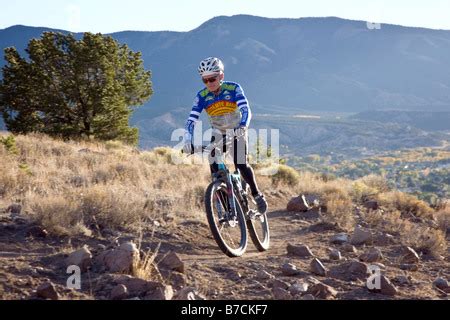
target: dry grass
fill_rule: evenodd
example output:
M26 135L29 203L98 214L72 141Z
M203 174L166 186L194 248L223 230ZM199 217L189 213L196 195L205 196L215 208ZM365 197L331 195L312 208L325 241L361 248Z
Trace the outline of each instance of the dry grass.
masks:
M369 175L356 180L352 184L351 195L354 202L361 203L373 199L381 193L385 193L390 191L390 189L387 180L381 176L373 175Z
M433 211L428 204L414 196L410 195L397 191L390 191L392 192L382 193L377 195L376 199L379 203L381 205L386 208L390 211L396 210L400 211L403 215L412 215L418 217L430 219L434 218L433 217Z
M16 136L17 154L10 152L0 143L0 207L6 207L15 201L23 204L24 210L52 232L62 234L86 233L85 229L94 223L106 228L131 227L144 218L163 219L165 213L172 212L182 219L203 219L201 211L203 192L209 182L209 170L207 165L176 165L170 162L170 149L164 148L143 152L116 142L103 143L70 141L64 142L41 135Z
M424 253L437 258L446 254L447 246L445 234L442 230L429 227L426 223L414 223L407 219L403 218L401 212L397 210L389 212L385 212L381 210L369 210L362 212L362 216L365 221L378 230L386 232L395 236L403 244L407 246L413 247L416 251Z
M140 278L146 280L152 280L157 279L163 283L163 278L160 273L155 262L155 260L159 252L160 247L161 243L159 243L157 247L153 252L149 249L144 255L140 257L140 259L134 261L132 266L132 270L131 274L135 277ZM137 247L140 253L141 251L143 235L143 225L142 220L139 224L139 237Z
M286 185L290 187L294 187L298 184L300 180L300 176L298 172L294 169L288 166L284 165L280 165L279 164L277 173L271 176L272 183L275 187L279 187L281 185Z
M329 198L326 203L327 208L327 212L325 216L325 220L332 223L337 225L339 228L349 232L353 230L356 223L355 218L353 212L353 204L350 199L334 198Z
M450 207L445 207L438 211L435 215L435 217L440 229L444 232L446 233L450 228Z
M21 203L26 213L32 216L52 233L62 235L91 235L92 231L108 228L137 230L143 221L156 220L162 223L177 223L181 220L190 219L204 221L204 192L210 181L208 164L175 164L171 162L172 150L168 148L157 148L151 151L142 152L117 142L102 143L69 141L64 142L41 135L16 136L14 145L0 143L0 208L5 208L14 202ZM281 166L277 176L257 176L259 187L266 191L274 188L287 190L299 194L315 194L327 208L325 219L346 230L351 230L355 224L354 204L371 198L377 200L387 213L376 211L364 213L364 219L386 231L400 236L403 243L436 255L445 252L445 233L449 226L450 216L448 208L441 208L436 214L428 205L414 197L400 192L390 191L385 180L377 176L370 176L354 181L343 179L328 180L323 176L307 172L299 172L287 166ZM431 228L425 224L414 223L408 220L408 214L436 221L440 228ZM137 269L145 270L151 267L151 254L146 262Z

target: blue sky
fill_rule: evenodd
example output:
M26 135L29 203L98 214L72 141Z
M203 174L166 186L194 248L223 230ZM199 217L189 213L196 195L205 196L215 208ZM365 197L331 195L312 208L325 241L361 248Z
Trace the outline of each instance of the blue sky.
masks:
M290 18L336 16L344 18L373 22L386 23L450 30L450 0L373 0L369 1L359 0L226 0L219 1L191 0L71 0L0 0L0 29L19 24L31 26L42 26L63 29L76 32L86 31L107 33L126 30L157 31L163 30L180 31L189 31L215 16L222 15L249 14L268 17L283 17Z

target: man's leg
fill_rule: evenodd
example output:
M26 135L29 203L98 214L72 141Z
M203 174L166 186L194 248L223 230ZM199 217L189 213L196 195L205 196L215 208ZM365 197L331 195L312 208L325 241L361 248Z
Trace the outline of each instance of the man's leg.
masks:
M251 190L252 195L257 203L258 209L261 213L265 213L267 210L267 203L263 195L260 191L256 182L256 179L253 168L249 165L248 160L248 148L247 135L241 137L237 137L234 141L233 156L234 163L236 168L240 171L241 175L245 181L249 186Z
M219 169L218 170L218 165L216 160L215 157L216 157L215 150L212 150L209 156L209 161L211 174L217 173ZM226 135L224 135L217 130L213 130L211 138L211 143L213 143L213 142L223 138L225 140ZM227 152L226 151L226 149L224 145L222 149L223 153Z

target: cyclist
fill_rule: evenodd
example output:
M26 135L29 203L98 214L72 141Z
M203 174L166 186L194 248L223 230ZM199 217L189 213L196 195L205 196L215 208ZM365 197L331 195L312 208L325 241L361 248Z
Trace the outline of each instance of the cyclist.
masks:
M184 152L190 155L193 151L193 135L195 123L197 122L202 111L206 110L212 127L214 131L212 137L211 142L215 141L216 136L225 138L227 130L234 130L234 136L232 153L235 167L240 171L241 175L245 181L250 186L251 192L260 213L267 213L267 203L264 196L258 188L255 178L254 172L248 161L248 144L247 129L249 126L251 118L251 112L248 102L240 85L234 82L224 81L224 66L221 60L215 57L210 57L201 61L198 70L203 82L207 86L199 91L196 96L194 101L192 110L186 124L184 142ZM218 166L215 162L211 164L211 172L214 173L218 171ZM210 156L214 157L213 152ZM226 151L224 146L223 151Z

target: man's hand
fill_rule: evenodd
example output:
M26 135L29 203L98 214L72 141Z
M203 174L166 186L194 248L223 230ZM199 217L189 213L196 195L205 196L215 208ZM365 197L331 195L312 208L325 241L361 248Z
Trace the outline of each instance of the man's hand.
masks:
M238 137L245 136L247 129L246 127L239 127L234 129L235 136Z
M189 155L192 154L193 154L194 148L193 144L190 142L186 142L184 145L182 152Z

